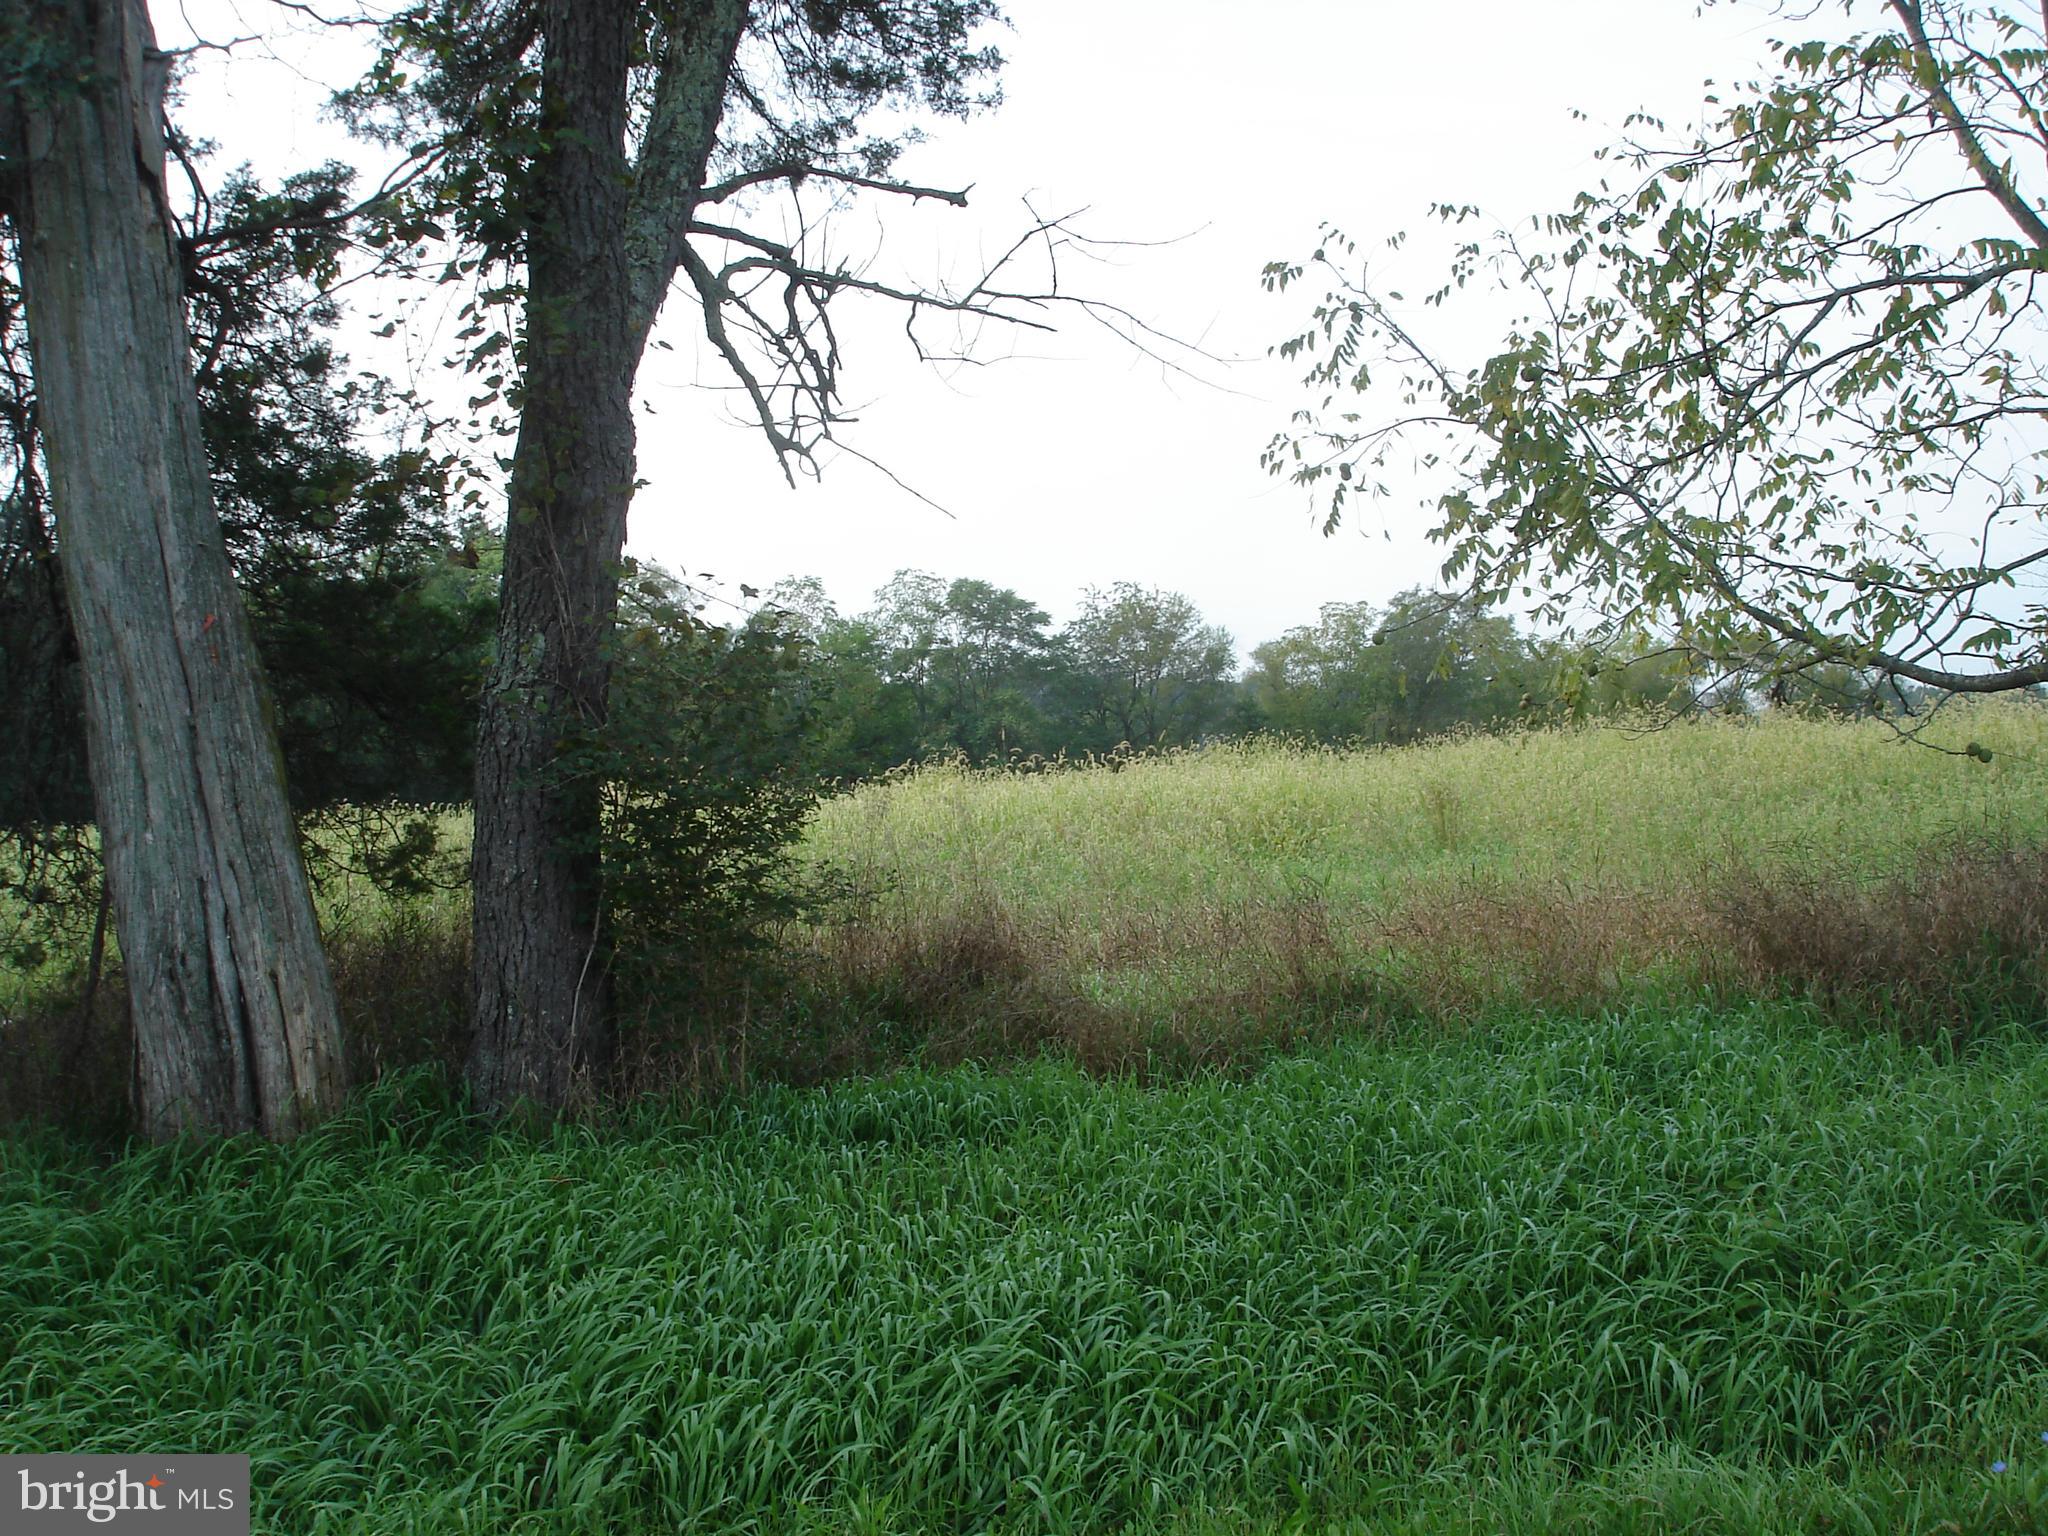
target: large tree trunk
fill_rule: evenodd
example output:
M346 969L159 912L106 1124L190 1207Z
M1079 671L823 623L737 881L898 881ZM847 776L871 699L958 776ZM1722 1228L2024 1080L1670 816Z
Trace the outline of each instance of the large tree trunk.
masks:
M468 1073L477 1106L494 1112L524 1101L547 1109L562 1106L579 1074L605 1063L615 1043L607 1002L599 786L565 754L604 725L620 563L634 478L633 381L656 309L674 271L715 137L726 78L746 15L745 0L702 0L677 6L641 161L629 174L624 145L636 12L633 0L547 0L544 16L542 107L547 137L527 203L528 282L522 416L512 472L497 653L479 724L473 861L475 1014Z
M639 351L631 332L627 229L626 93L636 9L631 0L549 0L545 15L542 100L547 143L530 194L524 402L512 473L497 653L483 704L478 745L474 854L476 1025L468 1068L477 1103L492 1111L523 1099L551 1107L562 1104L578 1070L602 1064L611 1047L602 905L598 785L562 754L604 723L612 632L634 459L631 392Z
M168 60L156 50L144 0L46 0L30 13L37 40L73 58L0 105L0 143L8 152L6 196L20 231L23 286L62 567L81 655L95 802L132 1009L136 1049L135 1085L142 1128L156 1138L193 1130L291 1135L338 1103L343 1067L339 1020L268 715L260 669L223 547L200 432L173 229L164 196L161 104Z

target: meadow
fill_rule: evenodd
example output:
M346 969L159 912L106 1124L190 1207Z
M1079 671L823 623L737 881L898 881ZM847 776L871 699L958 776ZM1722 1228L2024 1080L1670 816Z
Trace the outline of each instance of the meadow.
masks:
M292 1145L128 1146L26 1127L0 1141L0 1450L243 1450L254 1458L258 1529L289 1532L1618 1531L2048 1532L2048 1041L2044 1035L2048 714L2013 705L1945 714L1928 749L1873 726L1786 719L1471 738L1411 751L1347 755L1259 746L1026 775L927 769L828 802L804 850L842 889L833 906L780 936L781 982L643 1039L711 1061L714 1028L740 1049L629 1103L518 1134L470 1119L433 1065L390 1069L340 1120Z
M2048 713L2022 704L1951 709L1910 743L1887 725L1784 716L1474 735L1425 747L1349 753L1257 742L1092 768L1019 774L930 766L826 802L805 848L865 899L789 942L818 981L809 1006L861 1034L848 1005L871 997L867 1026L920 1019L919 1045L943 1059L1006 1053L1043 1041L1100 1068L1226 1063L1344 1027L1456 1021L1502 1006L1572 1009L1791 993L1845 1012L1909 1005L1928 1029L1963 1023L1988 987L2025 1006L2048 1001L2029 956L2048 955Z

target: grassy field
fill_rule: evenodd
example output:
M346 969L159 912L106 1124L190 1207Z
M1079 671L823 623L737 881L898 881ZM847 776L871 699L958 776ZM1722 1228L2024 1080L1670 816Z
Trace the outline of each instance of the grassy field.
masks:
M1605 1008L1654 999L1819 993L1854 1006L1903 996L1936 1003L1992 948L2048 958L2048 869L2036 852L2048 838L2048 710L2010 705L1952 710L1912 744L1885 726L1775 717L1757 723L1709 719L1644 731L1578 730L1483 736L1423 748L1348 754L1253 744L1087 771L1015 776L930 767L827 803L806 848L872 898L852 915L812 930L799 945L825 998L865 1000L870 1023L920 1017L942 1061L1042 1039L1096 1066L1221 1061L1343 1024L1462 1018L1496 1007Z
M431 1070L389 1074L340 1121L292 1146L125 1147L24 1130L0 1142L0 1451L245 1451L254 1457L258 1529L286 1532L1167 1532L1395 1531L2048 1532L2048 769L2048 713L2011 706L1954 712L1934 728L1946 755L1869 728L1788 720L1523 736L1353 756L1258 747L1028 777L926 770L830 803L805 848L857 895L784 940L782 981L641 1029L641 1048L737 1051L740 1067L673 1074L668 1095L521 1136L470 1121ZM447 990L409 950L375 943L384 914L349 894L344 981L388 964L381 1041L424 1030L418 999ZM445 898L391 911L459 976Z
M622 1125L514 1139L458 1120L422 1079L388 1082L342 1123L297 1145L139 1150L98 1165L47 1139L10 1142L0 1154L0 1436L9 1450L176 1446L254 1454L260 1529L290 1531L1017 1530L1548 1529L1690 1530L2048 1530L2048 1051L2012 1032L1953 1060L1873 1034L1854 1039L1783 1009L1508 1021L1450 1043L1336 1047L1276 1062L1247 1082L1095 1083L1062 1066L908 1075L820 1092L767 1090L686 1116L651 1108Z
M929 767L826 803L810 847L884 879L907 906L949 904L973 888L1021 904L1110 922L1138 906L1161 909L1265 900L1311 889L1343 909L1382 901L1448 878L1481 875L1664 888L1730 855L1843 859L1877 872L1956 832L2048 833L2048 711L2022 704L1958 706L1935 720L1918 746L1883 725L1777 715L1753 722L1712 717L1641 729L1567 729L1464 738L1426 747L1348 753L1259 743L1135 761L1118 771L1008 775ZM1989 763L1958 754L1973 741L1992 754Z

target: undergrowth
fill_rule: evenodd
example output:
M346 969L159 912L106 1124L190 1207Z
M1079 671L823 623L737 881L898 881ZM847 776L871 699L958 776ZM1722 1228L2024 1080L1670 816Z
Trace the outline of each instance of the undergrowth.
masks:
M168 1445L253 1455L257 1528L282 1532L1036 1531L1864 1529L2041 1531L2048 1470L2048 1054L2018 1033L1955 1050L1819 1028L1807 1008L1489 1018L1460 1037L1311 1050L1236 1082L1203 1073L1176 1087L1097 1082L1055 1063L999 1074L970 1069L678 1105L648 1101L609 1123L514 1135L469 1120L429 1075L396 1075L323 1130L285 1148L243 1141L99 1153L44 1133L0 1146L0 1450L95 1452Z

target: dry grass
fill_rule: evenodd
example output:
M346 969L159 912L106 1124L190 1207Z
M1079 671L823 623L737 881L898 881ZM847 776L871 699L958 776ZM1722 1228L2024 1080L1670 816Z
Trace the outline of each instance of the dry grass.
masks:
M1439 1022L1514 1006L1577 1011L1620 1005L1649 993L1726 983L1725 949L1696 883L1659 889L1616 883L1586 885L1553 877L1514 883L1497 876L1438 879L1403 896L1373 929L1373 939L1410 1009Z
M1706 907L1739 975L1753 985L1808 997L1830 1012L1886 1020L1916 1036L1964 1036L1988 1018L2003 1017L2048 1025L2048 847L1970 837L1920 854L1913 866L1889 878L1870 881L1851 867L1763 870L1745 863L1729 868L1707 894Z

